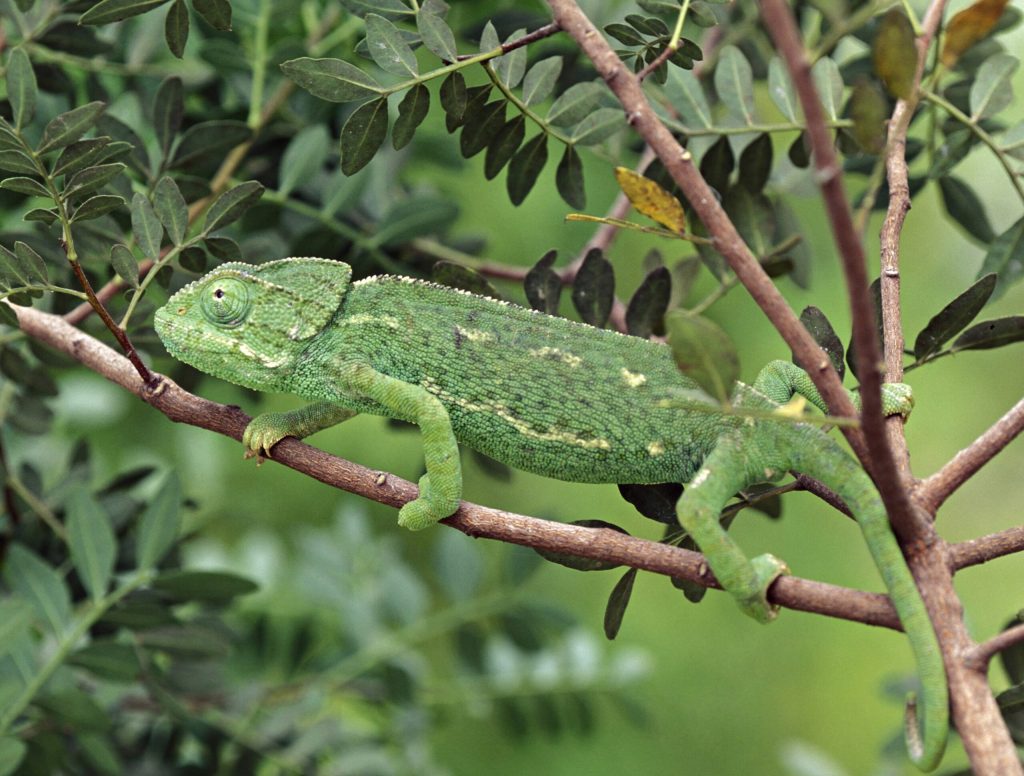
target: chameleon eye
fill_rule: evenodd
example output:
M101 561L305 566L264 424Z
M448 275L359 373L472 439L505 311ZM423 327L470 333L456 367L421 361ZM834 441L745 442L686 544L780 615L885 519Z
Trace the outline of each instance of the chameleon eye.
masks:
M213 280L207 286L201 298L202 311L210 321L220 326L231 327L240 325L246 319L251 307L249 286L237 278L227 277Z

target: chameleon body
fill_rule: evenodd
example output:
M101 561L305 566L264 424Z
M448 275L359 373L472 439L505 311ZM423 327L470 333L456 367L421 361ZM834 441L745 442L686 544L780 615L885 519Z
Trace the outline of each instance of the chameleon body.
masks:
M267 454L284 435L303 437L362 412L412 421L421 428L426 468L417 498L400 509L399 524L421 530L455 512L459 504L462 484L457 443L462 443L514 467L567 481L635 484L679 482L687 486L677 508L680 522L698 544L720 583L749 615L766 622L777 612L767 600L767 588L787 567L769 554L749 559L717 522L721 509L736 492L754 483L775 480L790 470L800 471L834 489L854 513L911 643L923 690L923 736L911 704L906 734L912 757L923 770L935 767L943 754L948 724L947 689L938 644L921 599L869 478L835 441L814 426L691 408L696 383L679 373L668 347L411 278L378 275L352 284L350 267L340 262L295 257L259 265L228 263L178 291L156 315L156 328L170 354L214 376L258 390L294 393L314 403L300 410L259 416L246 430L243 442L250 453ZM825 408L809 377L792 364L777 360L764 369L752 386L738 384L732 401L735 407L772 411L798 394ZM887 385L882 400L889 414L907 414L913 402L905 385ZM689 397L691 409L679 408Z

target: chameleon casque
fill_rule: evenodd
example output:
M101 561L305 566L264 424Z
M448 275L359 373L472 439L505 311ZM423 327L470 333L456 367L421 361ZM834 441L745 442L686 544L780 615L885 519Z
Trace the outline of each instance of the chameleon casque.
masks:
M170 354L211 375L252 389L292 393L314 402L299 410L259 415L246 429L243 442L250 453L265 454L284 436L304 437L363 412L414 422L421 428L426 473L419 481L419 497L400 508L399 524L421 530L457 511L462 486L458 442L517 468L568 481L636 484L675 482L687 485L677 508L679 521L699 545L717 579L747 613L764 623L777 613L767 599L767 588L787 567L769 554L749 559L718 523L719 512L736 492L754 483L776 480L789 470L800 471L833 489L854 513L911 644L922 687L921 728L913 700L908 706L906 732L912 760L925 771L935 767L943 755L948 725L947 685L936 637L874 487L861 467L817 426L679 407L680 397L691 396L697 385L678 371L669 347L423 281L397 276L376 276L352 283L348 264L315 258L290 258L257 265L229 262L181 289L156 314L155 327ZM751 386L736 384L734 406L771 411L798 394L825 409L809 377L792 363L770 363ZM883 398L888 414L908 414L913 401L906 385L886 385Z

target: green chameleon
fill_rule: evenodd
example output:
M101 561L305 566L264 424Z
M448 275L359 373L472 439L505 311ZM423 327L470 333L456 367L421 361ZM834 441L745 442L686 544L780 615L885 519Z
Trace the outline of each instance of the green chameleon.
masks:
M267 455L284 436L304 437L363 412L414 422L421 428L426 473L419 481L419 497L400 508L399 524L414 530L425 528L457 511L462 487L458 441L516 468L567 481L602 483L686 483L678 508L679 521L699 545L719 582L748 614L765 623L776 615L766 591L787 566L769 554L749 559L718 523L720 510L737 491L795 470L821 481L842 497L857 519L910 642L922 685L923 737L912 697L908 706L906 732L912 759L923 769L934 769L943 754L948 726L947 686L936 637L872 483L856 462L816 426L762 418L798 394L825 409L809 377L794 365L777 360L764 369L752 386L737 384L732 404L756 411L747 415L679 408L680 401L692 397L696 384L679 372L667 346L547 315L499 301L406 277L378 276L352 283L348 264L313 258L291 258L257 265L229 262L180 290L156 313L155 326L170 354L216 377L253 389L294 393L314 403L293 412L262 414L249 424L242 438L248 454ZM889 414L908 414L913 402L907 385L887 384L883 399Z

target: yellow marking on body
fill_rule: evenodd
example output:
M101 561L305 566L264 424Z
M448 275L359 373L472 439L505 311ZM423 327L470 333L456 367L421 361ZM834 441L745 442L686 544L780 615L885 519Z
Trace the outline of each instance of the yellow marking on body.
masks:
M528 350L530 355L539 358L546 358L561 361L571 367L579 367L583 361L581 357L566 351L557 348L545 346L541 348Z
M237 350L244 356L248 358L257 360L263 366L269 369L277 368L289 361L289 356L286 354L276 358L261 354L245 343L237 342Z
M557 442L587 449L611 450L611 442L602 438L584 438L570 431L561 430L551 427L546 431L538 431L514 415L506 405L496 402L474 402L454 395L443 389L430 378L425 378L419 383L423 388L441 400L459 407L470 412L486 412L503 420L524 436L541 441Z
M363 313L349 316L342 317L340 321L336 321L338 325L352 325L375 324L381 324L391 329L400 329L400 324L398 319L392 316L382 315L375 315Z
M620 374L626 384L632 388L637 388L643 385L647 382L647 376L641 373L632 372L625 368L621 368Z
M648 444L646 449L650 456L655 457L664 454L666 448L662 441L653 441Z
M710 470L708 468L704 467L695 475L690 484L691 489L701 486L706 481L710 474Z
M466 329L457 325L455 328L459 336L471 342L494 342L496 338L493 334L481 330L471 329Z

